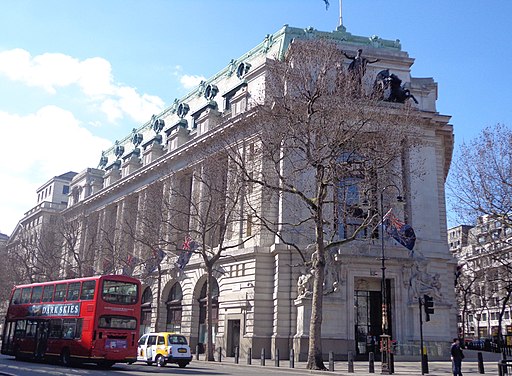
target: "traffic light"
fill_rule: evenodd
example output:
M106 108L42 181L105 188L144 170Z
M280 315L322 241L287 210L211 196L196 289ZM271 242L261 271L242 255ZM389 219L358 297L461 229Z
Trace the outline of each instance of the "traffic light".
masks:
M423 298L424 298L424 309L426 316L425 320L426 322L430 321L430 315L433 314L434 314L434 305L433 298L430 296L425 294Z

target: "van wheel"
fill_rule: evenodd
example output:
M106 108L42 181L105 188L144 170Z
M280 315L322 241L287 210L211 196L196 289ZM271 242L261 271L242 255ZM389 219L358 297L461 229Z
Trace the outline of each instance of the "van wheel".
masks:
M162 355L158 355L156 358L156 363L158 367L161 367L166 365L166 362L163 356Z
M186 367L188 363L189 362L178 362L179 367L182 368Z
M60 361L61 365L65 367L69 367L71 364L71 360L70 353L68 349L63 349L60 355Z

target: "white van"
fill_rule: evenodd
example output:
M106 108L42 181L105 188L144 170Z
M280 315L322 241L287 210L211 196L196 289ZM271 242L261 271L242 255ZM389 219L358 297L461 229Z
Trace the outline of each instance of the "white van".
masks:
M164 366L168 363L176 363L181 369L191 362L192 358L189 346L185 337L181 334L170 332L161 332L157 333L148 333L143 335L138 342L138 347L137 360L146 362L149 365L156 363L159 367Z

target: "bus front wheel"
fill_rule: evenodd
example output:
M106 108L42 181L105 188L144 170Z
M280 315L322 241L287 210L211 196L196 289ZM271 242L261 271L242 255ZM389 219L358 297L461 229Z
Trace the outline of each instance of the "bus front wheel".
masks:
M60 355L60 362L62 366L69 367L71 364L71 360L70 353L68 349L63 349Z

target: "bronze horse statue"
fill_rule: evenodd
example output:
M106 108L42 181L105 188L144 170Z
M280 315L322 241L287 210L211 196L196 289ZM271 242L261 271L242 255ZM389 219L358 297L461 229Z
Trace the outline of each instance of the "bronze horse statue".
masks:
M419 103L414 96L410 93L409 89L405 89L402 85L402 81L399 77L394 74L390 74L388 69L380 71L377 75L374 86L375 90L381 92L381 99L385 101L400 103L405 103L406 100L411 99L417 104Z

